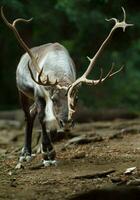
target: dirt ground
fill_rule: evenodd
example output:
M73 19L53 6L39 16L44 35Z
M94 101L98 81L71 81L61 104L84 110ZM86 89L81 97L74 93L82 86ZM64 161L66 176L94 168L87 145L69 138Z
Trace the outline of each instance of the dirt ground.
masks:
M59 141L53 143L57 153L57 166L40 167L41 159L41 154L37 154L30 163L24 163L23 169L15 169L18 160L18 156L22 146L24 138L23 139L24 128L17 123L7 122L1 122L4 124L0 128L0 199L9 200L27 199L28 200L58 200L69 199L80 193L83 193L95 189L97 189L126 186L127 187L131 186L140 187L140 119L133 120L117 120L102 122L96 122L81 124L76 124L74 129L63 138ZM34 147L39 133L38 129L35 129L33 135L33 145Z

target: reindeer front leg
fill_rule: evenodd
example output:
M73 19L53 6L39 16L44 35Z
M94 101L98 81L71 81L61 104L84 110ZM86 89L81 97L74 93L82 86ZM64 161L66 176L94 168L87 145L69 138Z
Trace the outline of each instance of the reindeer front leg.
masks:
M42 97L38 97L37 100L37 108L38 116L42 129L42 151L44 163L46 161L52 161L54 160L56 155L55 151L51 142L51 138L49 136L47 130L46 132L46 127L45 114L46 102Z
M26 96L21 92L19 92L19 94L21 105L25 115L26 126L25 131L25 136L24 147L22 149L21 156L20 154L19 162L27 161L31 160L31 155L32 151L31 149L32 137L32 133L33 125L36 114L36 109L34 105L34 103L32 107L32 112L30 112L30 108L31 108L30 106L28 97Z

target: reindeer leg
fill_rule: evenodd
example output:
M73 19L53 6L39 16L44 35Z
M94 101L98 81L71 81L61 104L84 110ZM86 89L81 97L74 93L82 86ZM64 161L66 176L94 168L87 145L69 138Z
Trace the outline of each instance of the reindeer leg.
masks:
M36 107L34 106L31 107L31 113L30 110L29 98L23 94L24 93L19 92L21 104L22 107L25 115L26 126L25 131L25 137L24 146L21 153L19 160L20 162L25 161L29 161L31 158L32 149L31 151L32 136L32 133L33 125L37 111L36 113Z
M51 161L55 159L56 154L52 144L51 139L46 130L46 124L44 120L45 114L45 109L46 103L44 99L39 97L37 100L37 104L38 116L42 129L42 152L44 161L47 161L51 160Z

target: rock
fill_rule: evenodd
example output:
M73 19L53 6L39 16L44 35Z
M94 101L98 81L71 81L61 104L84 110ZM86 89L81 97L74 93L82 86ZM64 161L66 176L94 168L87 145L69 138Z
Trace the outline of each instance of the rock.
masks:
M132 168L127 168L125 172L123 173L126 175L132 174L135 170L136 172L136 167L130 167Z

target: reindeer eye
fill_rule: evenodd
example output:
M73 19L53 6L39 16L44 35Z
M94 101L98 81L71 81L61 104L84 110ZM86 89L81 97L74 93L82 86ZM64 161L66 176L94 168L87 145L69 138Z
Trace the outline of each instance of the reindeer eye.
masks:
M78 101L78 96L77 97L76 95L75 100Z
M53 103L57 103L58 101L58 99L56 95L53 95L51 98L53 102Z

